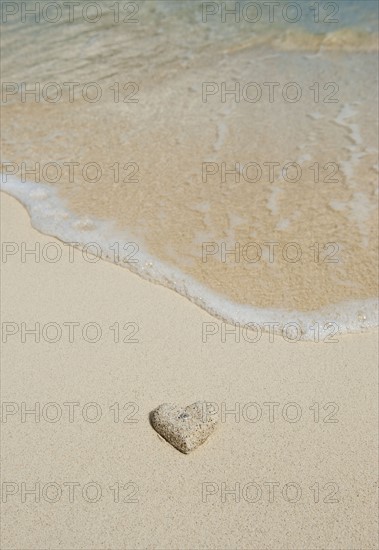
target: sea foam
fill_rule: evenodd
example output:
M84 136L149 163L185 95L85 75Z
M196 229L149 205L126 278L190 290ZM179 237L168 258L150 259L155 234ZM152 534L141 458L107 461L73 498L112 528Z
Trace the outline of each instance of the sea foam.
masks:
M113 222L86 217L81 218L73 214L55 190L49 186L39 183L23 181L13 176L7 176L6 181L2 182L1 189L21 202L28 211L33 227L44 234L53 236L62 241L80 247L86 246L90 243L95 243L101 250L101 257L129 270L154 283L158 283L176 291L214 316L229 323L254 329L257 324L261 330L271 331L280 334L284 333L293 341L314 339L316 326L320 340L330 337L331 333L341 333L361 332L378 326L378 303L376 299L368 299L347 301L330 305L311 312L289 311L282 309L260 308L233 302L207 288L180 270L159 260L140 248L133 263L129 262L116 261L114 251L114 243L133 243L133 237L117 231Z

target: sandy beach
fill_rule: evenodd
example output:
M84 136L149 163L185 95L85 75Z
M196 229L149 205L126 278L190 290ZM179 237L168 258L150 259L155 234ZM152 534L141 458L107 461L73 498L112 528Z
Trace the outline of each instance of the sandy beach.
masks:
M121 268L76 251L71 262L68 247L54 238L40 234L31 227L28 214L18 202L2 192L2 325L3 347L2 376L2 549L218 549L313 549L377 549L377 331L336 336L336 342L287 342L276 334L273 343L265 333L255 344L226 332L227 327L173 291L145 281ZM149 413L162 402L173 402L185 406L199 400L214 402L219 407L219 427L206 443L187 456L177 451L155 432L149 422ZM215 334L204 338L204 326L213 327ZM37 257L24 252L36 247L40 247ZM61 254L59 261L50 261L57 249Z

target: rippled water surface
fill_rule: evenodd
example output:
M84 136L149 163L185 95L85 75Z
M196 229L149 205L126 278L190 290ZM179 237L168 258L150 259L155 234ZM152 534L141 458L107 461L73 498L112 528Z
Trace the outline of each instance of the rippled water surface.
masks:
M68 242L97 242L105 255L114 260L114 243L119 243L118 262L145 277L171 287L214 314L233 322L300 321L305 337L312 322L337 321L343 330L359 330L376 324L377 264L377 3L368 1L319 3L319 14L312 11L313 2L296 2L301 11L284 11L285 1L271 17L262 2L238 2L240 17L222 14L222 2L169 1L123 3L97 2L100 11L79 12L71 23L65 10L59 22L47 22L43 12L39 24L30 15L23 21L19 12L2 24L3 76L2 113L2 188L27 205L34 227ZM25 93L35 87L37 94Z

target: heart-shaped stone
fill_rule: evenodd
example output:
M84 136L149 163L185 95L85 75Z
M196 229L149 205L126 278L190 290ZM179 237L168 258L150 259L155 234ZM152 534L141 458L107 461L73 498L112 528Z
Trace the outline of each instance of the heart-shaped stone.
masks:
M187 454L205 442L208 437L214 430L217 424L217 416L210 403L198 401L184 408L182 408L175 404L169 403L162 404L151 413L151 421L152 425L157 432L172 445L180 451Z

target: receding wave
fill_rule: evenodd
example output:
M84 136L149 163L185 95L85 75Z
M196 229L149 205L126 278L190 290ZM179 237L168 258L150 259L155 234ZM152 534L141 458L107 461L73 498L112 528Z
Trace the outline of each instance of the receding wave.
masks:
M272 331L278 334L285 333L290 341L314 339L316 329L318 338L323 339L338 333L360 332L378 326L378 306L376 298L355 300L332 304L314 311L302 311L256 307L231 301L224 296L217 294L184 272L149 255L134 239L133 235L120 234L113 223L105 220L96 220L88 217L80 218L69 211L62 201L50 187L39 184L23 182L13 177L8 177L2 189L19 200L27 209L31 218L32 225L41 232L55 237L76 247L85 247L102 258L127 269L152 282L161 284L177 292L218 318L230 323L248 327L255 331L257 326L262 330Z
M140 2L139 23L133 26L114 24L114 13L107 11L96 25L80 20L74 24L34 25L32 21L5 26L1 44L7 53L3 69L2 142L2 188L28 207L34 227L66 242L97 243L106 259L114 260L114 243L136 243L138 261L128 261L133 248L129 245L126 261L117 262L145 277L174 289L216 316L235 323L278 322L277 331L290 322L299 322L305 339L314 323L338 322L341 331L358 331L377 324L377 125L377 24L372 16L377 8L369 2L360 11L352 1L341 5L340 22L314 24L304 6L305 19L296 24L280 21L271 22L223 21L220 13L205 20L200 2L145 2Z

